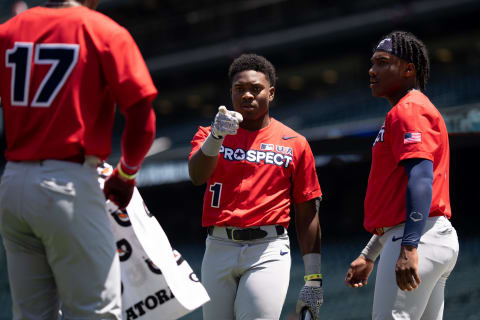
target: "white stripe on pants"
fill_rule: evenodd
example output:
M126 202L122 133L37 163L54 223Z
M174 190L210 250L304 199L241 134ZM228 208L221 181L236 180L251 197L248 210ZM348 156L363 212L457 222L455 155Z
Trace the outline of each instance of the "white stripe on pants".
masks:
M8 162L0 184L0 229L6 250L9 278L12 295L14 319L56 319L60 302L65 319L121 319L120 270L118 255L105 207L105 199L98 183L96 169L71 162L48 160L41 162Z
M418 272L422 283L413 291L401 291L396 284L395 267L400 251L401 239L393 241L393 237L403 237L404 225L398 225L388 230L380 239L383 245L377 270L372 319L377 320L399 319L414 320L441 320L443 316L444 296L444 290L447 278L454 267L458 256L459 248L457 235L455 230L448 219L442 216L428 218L425 228L418 247Z

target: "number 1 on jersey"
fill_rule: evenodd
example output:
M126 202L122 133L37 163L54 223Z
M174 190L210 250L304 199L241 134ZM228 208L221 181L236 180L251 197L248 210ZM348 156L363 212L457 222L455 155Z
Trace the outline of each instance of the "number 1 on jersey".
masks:
M209 191L213 193L211 202L211 206L215 208L219 208L220 201L221 195L222 184L217 182L209 186Z

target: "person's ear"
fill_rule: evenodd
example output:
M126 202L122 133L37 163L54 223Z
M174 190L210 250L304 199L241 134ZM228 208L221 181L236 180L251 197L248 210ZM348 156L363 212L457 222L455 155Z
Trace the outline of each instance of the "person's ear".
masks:
M405 67L405 77L409 78L412 77L416 77L416 69L414 64L412 63L407 63Z
M275 90L275 86L274 88L273 86L269 88L269 102L272 102L274 98Z

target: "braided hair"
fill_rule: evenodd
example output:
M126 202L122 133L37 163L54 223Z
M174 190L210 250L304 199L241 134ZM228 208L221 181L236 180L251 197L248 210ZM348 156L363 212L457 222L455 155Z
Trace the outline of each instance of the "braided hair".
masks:
M252 70L263 73L269 81L270 85L273 87L275 86L276 78L276 73L275 68L272 63L262 56L254 54L243 54L235 59L230 66L228 74L231 81L233 77L238 73L245 71Z
M422 92L426 92L426 86L430 73L430 65L427 48L423 42L410 32L402 31L394 31L382 38L383 39L377 46L374 51L379 50L388 52L410 63L414 64L416 71L416 77L419 87Z

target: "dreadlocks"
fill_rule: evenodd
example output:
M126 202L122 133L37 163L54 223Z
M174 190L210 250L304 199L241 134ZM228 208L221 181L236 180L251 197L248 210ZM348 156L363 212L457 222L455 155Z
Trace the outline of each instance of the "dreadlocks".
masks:
M430 71L430 65L428 56L428 52L424 43L411 33L403 31L394 31L382 38L382 39L375 49L388 52L396 56L414 64L416 70L418 85L422 92L426 92L426 86Z

